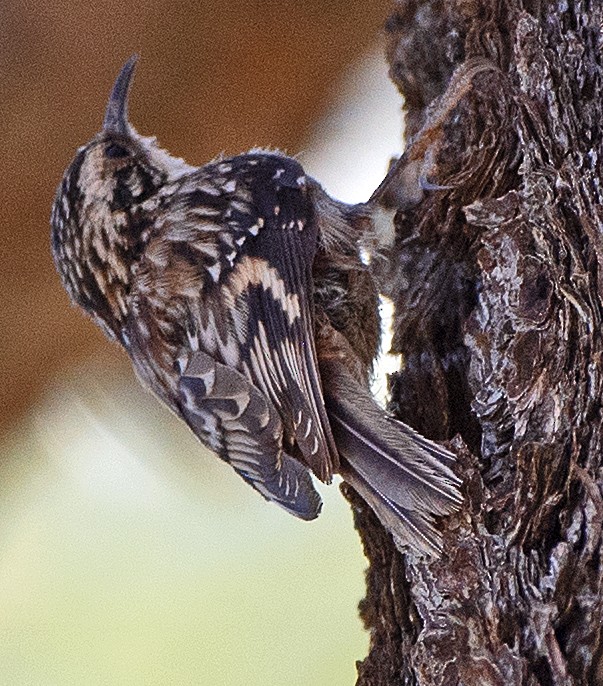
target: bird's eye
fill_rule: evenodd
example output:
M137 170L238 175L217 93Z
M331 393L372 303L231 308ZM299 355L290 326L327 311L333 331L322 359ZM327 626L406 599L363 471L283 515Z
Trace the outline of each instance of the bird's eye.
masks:
M120 158L128 156L129 152L123 146L113 143L111 143L106 147L105 152L106 157L111 158Z

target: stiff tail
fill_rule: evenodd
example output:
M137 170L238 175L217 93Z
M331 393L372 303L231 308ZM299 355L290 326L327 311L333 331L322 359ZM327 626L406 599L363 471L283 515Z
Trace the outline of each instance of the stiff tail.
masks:
M459 489L461 482L450 468L454 461L454 455L442 447L426 439L405 424L394 419L381 409L367 390L353 378L341 364L331 360L326 378L330 379L324 390L326 406L337 446L342 459L341 474L369 504L385 527L391 532L398 547L411 546L426 554L440 555L442 547L441 535L434 525L434 517L450 514L460 507L462 499Z

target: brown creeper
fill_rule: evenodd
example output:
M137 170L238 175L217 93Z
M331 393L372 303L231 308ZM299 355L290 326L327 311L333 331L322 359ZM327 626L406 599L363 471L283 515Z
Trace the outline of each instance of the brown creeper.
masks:
M102 131L77 152L57 191L52 213L52 248L57 268L71 299L89 313L110 337L125 348L142 383L189 425L196 435L264 496L302 519L314 519L322 504L312 484L310 470L325 483L338 471L368 502L400 547L409 544L429 554L441 549L441 537L433 524L433 515L446 515L460 506L459 480L450 469L454 456L383 412L369 393L367 380L378 347L379 329L377 293L369 272L359 257L359 241L372 224L370 205L348 206L332 200L295 160L276 152L255 151L195 168L159 149L155 139L140 136L127 120L127 98L136 60L132 57L123 67L111 92Z

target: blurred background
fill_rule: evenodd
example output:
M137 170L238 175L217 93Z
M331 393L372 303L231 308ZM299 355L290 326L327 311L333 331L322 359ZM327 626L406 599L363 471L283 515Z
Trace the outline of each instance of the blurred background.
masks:
M381 45L381 30L390 6L385 0L241 1L96 3L11 1L0 4L0 139L3 221L0 255L0 360L5 376L0 388L0 685L141 684L202 684L323 685L354 684L355 661L364 657L368 640L356 614L362 596L364 561L348 507L335 487L321 489L326 504L318 521L303 524L268 504L197 443L189 432L138 387L125 356L70 304L54 270L49 249L49 212L55 188L74 151L100 129L107 95L123 61L135 51L141 55L131 100L131 120L143 135L157 135L163 147L197 165L221 152L236 153L254 146L278 147L293 155L339 199L364 201L382 178L390 157L401 149L400 98L388 80Z

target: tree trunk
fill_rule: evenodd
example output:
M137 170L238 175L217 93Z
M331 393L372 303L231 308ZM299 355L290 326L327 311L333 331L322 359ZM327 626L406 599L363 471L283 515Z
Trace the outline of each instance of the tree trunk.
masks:
M358 497L345 485L370 564L361 615L372 636L370 654L359 666L358 686L465 684L481 686L603 684L602 499L601 490L603 347L601 328L603 293L603 221L601 175L603 119L602 92L603 4L598 2L518 0L398 0L387 25L391 74L405 98L408 149L393 170L385 205L408 195L408 177L435 185L412 206L402 204L396 218L398 239L381 277L384 289L396 304L394 350L403 354L404 366L391 380L392 408L399 417L433 439L448 440L457 454L467 502L462 512L441 522L445 543L442 559L429 560L397 553L388 535Z

